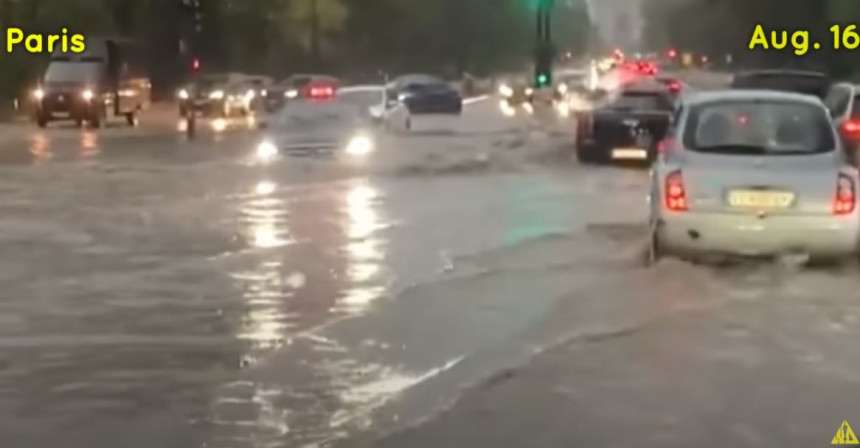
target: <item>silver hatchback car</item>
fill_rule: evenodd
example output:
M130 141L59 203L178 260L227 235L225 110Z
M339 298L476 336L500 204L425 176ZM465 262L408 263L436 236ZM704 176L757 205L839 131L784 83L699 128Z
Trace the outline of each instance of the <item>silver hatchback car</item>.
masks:
M787 255L799 255L814 259L838 259L857 253L860 236L860 217L857 206L858 170L848 165L827 111L819 99L801 94L753 90L697 92L686 97L675 112L671 129L652 168L650 194L651 253L653 258L670 255L698 258L704 255L765 257Z

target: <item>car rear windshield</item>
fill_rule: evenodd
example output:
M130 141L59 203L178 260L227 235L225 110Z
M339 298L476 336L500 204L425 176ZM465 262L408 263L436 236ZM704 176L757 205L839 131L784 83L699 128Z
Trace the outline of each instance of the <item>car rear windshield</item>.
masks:
M822 98L826 95L829 83L826 77L809 74L790 74L770 73L768 74L751 74L738 76L732 83L732 88L747 89L764 89L799 93L816 96Z
M830 152L836 148L833 129L825 109L811 104L793 101L730 100L703 104L691 108L683 137L684 146L691 151L724 154L749 155L798 155Z
M650 111L657 110L672 110L672 104L661 94L654 92L637 92L630 91L622 93L616 97L611 99L609 105L610 109L639 110L646 110Z

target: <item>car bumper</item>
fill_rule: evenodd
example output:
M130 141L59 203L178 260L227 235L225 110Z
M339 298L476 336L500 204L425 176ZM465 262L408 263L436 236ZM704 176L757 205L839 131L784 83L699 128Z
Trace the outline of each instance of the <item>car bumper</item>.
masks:
M672 213L662 218L657 229L661 245L670 252L685 254L718 254L755 257L762 256L772 256L789 253L799 253L817 257L839 257L857 253L860 236L860 219L857 214L843 217L821 215L817 216L771 216L760 219L757 215L684 212L686 213Z

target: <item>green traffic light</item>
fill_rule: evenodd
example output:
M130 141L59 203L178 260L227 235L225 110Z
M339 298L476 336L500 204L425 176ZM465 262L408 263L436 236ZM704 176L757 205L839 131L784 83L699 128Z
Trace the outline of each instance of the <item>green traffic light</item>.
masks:
M544 86L547 84L548 80L548 76L545 74L539 74L537 78L537 84L540 86Z

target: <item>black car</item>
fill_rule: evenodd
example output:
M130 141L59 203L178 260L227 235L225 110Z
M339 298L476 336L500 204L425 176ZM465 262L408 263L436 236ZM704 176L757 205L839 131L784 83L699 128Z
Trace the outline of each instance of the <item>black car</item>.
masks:
M265 101L265 109L269 112L277 111L289 101L304 98L308 98L312 92L311 86L320 85L331 86L334 91L341 85L341 81L337 78L329 75L319 74L297 74L291 76L272 86L268 89Z
M268 159L278 155L297 156L357 157L361 158L374 151L376 143L373 124L365 109L353 103L338 101L335 97L328 100L301 99L297 100L281 110L268 124L266 134L257 148L257 158Z
M583 163L608 163L616 161L651 162L656 157L659 143L665 138L674 108L674 103L664 85L653 82L630 84L617 91L608 93L596 103L594 109L579 113L577 119L576 148L578 160Z
M182 117L186 117L191 113L211 118L224 118L237 115L245 116L251 113L254 95L252 86L246 82L230 81L226 75L204 75L179 91L179 112Z
M427 115L432 114L461 115L463 106L463 101L459 92L448 83L439 78L429 75L407 75L395 79L389 86L389 98L394 98L405 104L411 115Z
M35 118L39 127L46 127L50 122L58 120L72 120L79 126L86 122L93 127L100 127L110 115L124 117L128 124L133 126L137 124L137 114L150 103L151 86L147 70L140 53L140 48L134 41L106 38L89 39L86 51L81 54L57 51L53 54L42 79L33 93L35 101Z
M730 87L734 89L762 89L807 94L823 99L827 94L831 84L831 80L826 74L814 71L798 70L755 70L736 74L733 78Z

